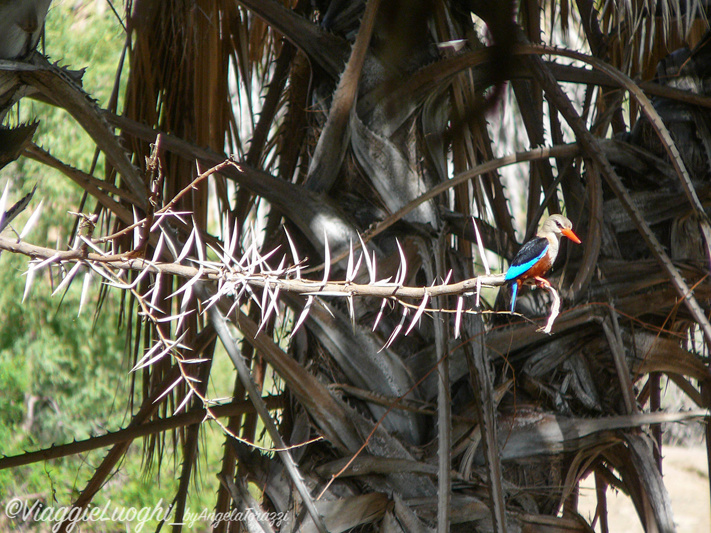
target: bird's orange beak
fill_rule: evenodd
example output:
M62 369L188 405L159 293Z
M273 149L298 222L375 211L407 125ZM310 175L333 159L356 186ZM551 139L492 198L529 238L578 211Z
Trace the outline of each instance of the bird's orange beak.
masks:
M575 234L571 229L566 228L562 228L561 231L562 234L575 243L580 244L581 244L581 240Z

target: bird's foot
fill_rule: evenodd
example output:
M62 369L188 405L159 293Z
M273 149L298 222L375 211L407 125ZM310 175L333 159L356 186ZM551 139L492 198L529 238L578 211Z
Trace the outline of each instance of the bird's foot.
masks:
M535 281L536 286L539 288L547 289L551 287L549 281L541 277L536 276L534 279Z

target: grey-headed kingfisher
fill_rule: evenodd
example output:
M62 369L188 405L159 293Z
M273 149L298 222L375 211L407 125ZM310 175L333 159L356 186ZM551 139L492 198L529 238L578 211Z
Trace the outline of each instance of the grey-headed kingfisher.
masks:
M511 312L514 312L517 293L523 284L532 281L539 287L549 286L548 281L542 277L549 271L557 257L561 235L580 245L580 240L572 230L572 223L568 218L557 214L549 217L543 224L535 237L524 244L514 258L505 275L505 281L510 282L512 287Z

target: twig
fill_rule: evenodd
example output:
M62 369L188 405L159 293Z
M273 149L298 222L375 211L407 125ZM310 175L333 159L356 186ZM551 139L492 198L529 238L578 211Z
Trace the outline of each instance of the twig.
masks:
M261 419L272 441L280 448L277 452L302 499L303 503L317 528L320 533L326 533L327 531L322 518L315 506L314 501L305 484L302 476L298 468L286 446L266 405L257 389L250 372L229 331L225 317L220 312L215 305L208 308L208 315L213 326L224 347L233 363L243 386ZM199 294L203 288L200 284L197 288ZM201 299L206 300L206 294L201 294Z
M550 334L555 320L559 314L560 306L560 299L557 291L549 284L541 287L549 291L553 300L552 301L551 310L546 326L537 330L547 334Z
M602 322L602 326L613 356L623 398L625 405L626 412L630 414L638 412L638 410L635 399L634 389L629 368L626 361L624 346L621 336L614 307L610 307L608 316Z
M249 266L243 267L233 264L211 263L203 262L198 268L181 264L158 262L142 258L133 258L131 252L111 255L90 252L85 248L61 251L14 240L0 236L0 249L29 256L35 260L41 260L41 267L70 262L83 262L114 284L121 284L120 276L107 278L107 268L117 271L136 271L146 274L173 275L194 281L209 281L218 282L220 288L218 297L226 295L239 295L253 287L289 292L309 297L372 297L395 301L406 308L411 306L403 299L420 301L441 296L463 296L478 295L482 286L494 287L505 285L504 274L483 275L458 282L422 287L405 286L385 281L376 281L370 284L360 284L342 281L319 281L289 278L300 266L285 267L279 270L269 270L265 267L260 273ZM553 304L547 325L541 331L549 334L560 309L560 300L556 291L551 289ZM423 308L419 311L448 313L457 311L441 308Z
M19 455L0 457L0 470L16 467L87 452L158 433L164 432L202 422L211 414L215 417L226 417L255 412L253 405L247 400L236 400L229 403L211 407L209 414L207 409L193 409L187 412L134 425L115 431L62 445L57 445L31 452L26 452ZM276 409L283 408L286 402L283 395L265 397L265 401L270 409ZM254 443L247 443L248 445L259 448L268 453L276 450L260 447ZM307 443L301 443L292 447L300 446Z
M362 284L334 281L325 282L302 279L274 278L275 272L263 272L255 273L237 266L226 267L217 263L202 266L202 280L238 284L247 283L257 287L278 286L280 290L306 295L321 296L366 296L382 298L404 298L421 300L427 295L434 297L442 295L457 295L476 292L478 284L491 287L500 286L505 283L504 274L495 274L468 279L460 282L423 287L403 286L381 281L374 284ZM140 258L131 258L126 254L105 255L79 250L58 251L54 249L34 245L0 236L0 249L29 256L34 259L51 260L47 264L60 264L65 262L80 261L103 264L119 270L132 271L143 271L147 269L149 273L173 275L192 279L201 272L200 268L187 266L176 263L155 262ZM291 268L284 271L285 275L291 273Z

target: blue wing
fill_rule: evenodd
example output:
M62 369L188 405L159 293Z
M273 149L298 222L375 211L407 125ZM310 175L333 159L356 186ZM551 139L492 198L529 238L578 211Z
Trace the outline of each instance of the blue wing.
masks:
M550 245L549 241L545 238L537 237L524 244L515 257L505 275L505 280L510 281L515 279L522 275L537 263L546 253Z

